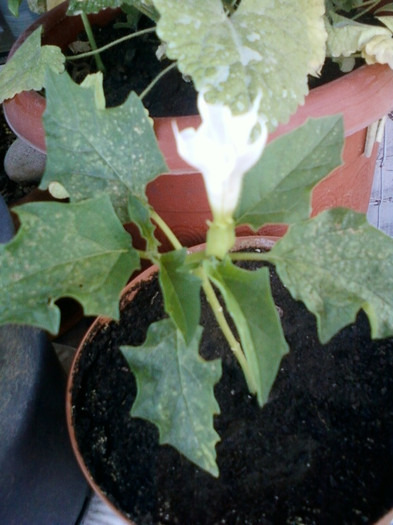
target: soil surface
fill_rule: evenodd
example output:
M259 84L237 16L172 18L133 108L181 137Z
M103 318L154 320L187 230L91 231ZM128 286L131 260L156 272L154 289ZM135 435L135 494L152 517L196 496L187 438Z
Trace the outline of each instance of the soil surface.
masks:
M177 524L210 525L214 524L309 525L351 525L372 523L393 505L393 340L370 341L368 320L364 314L359 314L356 324L346 328L324 347L318 342L315 321L302 304L294 301L272 271L272 286L276 304L282 311L282 322L291 351L283 360L268 403L261 409L248 393L242 374L210 316L204 310L201 323L205 327L201 353L207 359L221 357L223 361L223 377L214 390L222 412L215 419L215 428L222 438L217 448L220 477L215 479L186 460L169 446L158 446L156 428L146 421L131 418L129 414L135 395L135 380L118 348L122 344L138 345L143 342L148 324L164 315L158 284L154 281L136 296L135 302L122 310L121 323L110 323L101 337L88 344L81 360L73 394L74 413L80 449L91 474L114 504L139 524Z

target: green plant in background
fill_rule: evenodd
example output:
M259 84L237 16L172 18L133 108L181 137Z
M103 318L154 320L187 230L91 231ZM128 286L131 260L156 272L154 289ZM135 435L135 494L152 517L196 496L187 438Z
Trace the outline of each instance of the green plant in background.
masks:
M87 15L108 7L124 7L133 27L141 14L149 16L158 35L165 45L166 55L173 60L180 71L191 78L198 91L205 90L208 102L223 102L239 113L247 110L260 90L263 98L263 112L268 120L269 129L273 129L278 123L286 121L302 102L308 91L307 75L319 75L327 56L339 62L346 71L353 67L355 57L360 56L368 63L380 62L393 65L392 57L393 45L391 16L378 16L379 11L388 14L392 10L387 6L378 11L379 2L367 0L288 0L277 2L262 0L201 0L197 4L191 0L182 0L180 9L178 0L70 0L68 15L82 14L92 49L91 53L97 56L94 40L88 24ZM38 36L32 35L11 60L0 74L0 102L20 91L45 87L44 76L37 71L36 61L61 73L60 50L47 45L40 48ZM13 12L17 12L19 0L10 0ZM136 38L141 33L132 31L129 37ZM99 69L104 70L104 64L99 62Z
M333 209L309 220L311 188L339 164L344 131L339 115L310 121L295 131L266 145L267 132L294 112L307 91L307 74L318 72L325 59L324 2L320 0L268 2L261 0L223 3L219 0L181 1L182 11L174 0L140 1L132 5L159 13L157 32L166 43L166 51L182 72L191 76L199 93L198 102L202 123L199 129L174 130L180 155L202 171L212 214L205 251L191 256L146 200L146 185L167 169L143 104L134 92L120 107L106 108L101 72L89 76L78 86L62 69L60 52L39 45L39 33L34 33L21 48L35 64L48 61L42 54L56 55L56 67L35 68L46 90L47 106L44 117L47 151L47 162L41 188L54 187L69 197L69 202L32 203L14 208L22 225L13 240L0 247L0 323L33 324L56 334L61 318L55 301L67 295L81 302L86 315L102 315L119 318L119 293L143 258L157 265L167 318L151 325L143 346L121 348L137 379L138 393L131 415L148 419L158 426L161 443L169 443L210 474L218 476L215 447L219 439L212 422L219 409L213 389L221 374L220 361L203 361L198 351L202 330L200 326L200 294L202 290L243 372L249 389L261 406L266 403L282 357L288 350L270 289L268 268L248 272L234 263L245 259L271 263L294 298L302 300L316 317L321 341L326 342L340 329L354 321L360 308L368 314L373 338L393 336L393 240L369 225L364 216L349 210ZM272 221L290 224L287 234L267 253L232 253L236 226L246 224L255 230ZM144 250L135 249L122 224L134 221L147 244ZM8 97L18 79L21 58L15 56L14 66L5 69ZM158 225L174 248L167 253L160 253L154 225ZM78 8L99 9L103 4L77 2ZM231 328L221 306L226 308L236 330Z

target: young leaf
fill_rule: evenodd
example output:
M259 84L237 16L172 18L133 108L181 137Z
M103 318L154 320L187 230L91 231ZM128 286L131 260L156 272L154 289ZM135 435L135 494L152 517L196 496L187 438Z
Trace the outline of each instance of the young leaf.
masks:
M40 187L46 189L51 182L60 182L69 193L72 201L77 201L97 195L104 192L110 196L116 212L124 223L128 220L128 196L132 194L146 201L145 188L148 182L167 169L155 137L153 129L142 104L136 94L132 93L121 106L107 109L102 107L102 77L96 74L86 87L75 84L67 74L57 76L49 73L47 80L47 108L44 115L44 125L46 133L47 155L46 169Z
M155 253L160 243L155 236L155 227L150 219L149 206L147 203L132 195L129 195L128 204L128 213L130 221L134 223L138 228L140 233L147 243L146 250Z
M220 291L237 329L250 371L254 376L257 388L257 395L258 401L261 406L267 401L269 393L277 373L282 356L288 352L288 346L285 340L276 308L271 293L269 278L269 272L266 267L252 272L244 270L232 264L228 258L219 263L213 262L205 262L205 268L210 278Z
M324 344L339 330L354 321L358 312L362 308L367 314L370 321L372 336L376 338L393 336L393 239L369 225L364 215L345 209L331 209L310 220L291 226L287 234L279 241L267 255L268 259L275 265L281 279L295 299L301 299L310 311L316 315L320 339Z
M247 224L256 230L266 223L291 223L308 218L311 206L311 192L315 184L341 163L341 152L343 141L343 126L341 117L337 115L318 119L310 119L304 125L292 132L278 138L268 145L259 161L247 174L244 180L241 199L235 213L236 224Z
M184 265L187 250L183 250L175 251L164 254L159 258L160 272L159 277L165 303L165 310L171 317L173 321L182 334L187 344L189 344L193 338L200 319L200 295L201 283L200 279L191 273Z
M42 26L39 26L25 41L15 52L11 58L3 67L0 74L0 104L6 99L11 98L16 94L26 90L40 90L45 84L45 72L47 68L57 74L64 71L64 64L65 58L60 49L56 46L45 45L41 47L41 40Z
M315 70L315 61L322 63L324 59L326 34L323 22L324 0L284 0L273 2L269 0L242 0L232 17L227 16L221 0L182 0L180 10L178 0L153 0L160 14L156 33L168 44L167 51L168 57L177 61L179 70L183 73L191 76L198 91L206 91L206 101L215 103L221 102L230 107L234 113L241 113L249 109L250 104L261 91L263 112L267 117L270 127L287 120L307 93L307 74Z
M140 347L123 346L121 349L136 377L138 393L131 411L131 416L145 418L158 426L161 444L170 444L191 461L214 476L218 476L215 446L220 439L213 427L213 416L220 411L212 389L221 377L221 364L219 360L205 362L199 354L198 350L202 329L198 328L192 340L188 346L180 333L169 318L150 325L145 343Z
M118 303L121 290L134 270L139 267L139 257L132 248L129 235L125 231L114 212L108 196L76 204L45 202L31 203L15 208L21 222L21 227L16 236L8 244L0 246L0 287L2 291L0 310L0 323L19 323L36 325L54 334L59 330L60 312L54 303L58 298L66 296L73 297L82 304L86 315L95 315L102 314L114 318L118 318Z

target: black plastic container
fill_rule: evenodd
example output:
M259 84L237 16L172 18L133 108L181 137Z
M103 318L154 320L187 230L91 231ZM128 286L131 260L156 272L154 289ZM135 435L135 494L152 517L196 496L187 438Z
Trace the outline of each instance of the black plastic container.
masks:
M79 469L71 449L66 426L65 403L66 376L54 350L43 331L24 326L5 325L0 327L0 524L7 525L74 525L78 519L87 497L87 485ZM4 243L13 236L13 224L8 210L0 194L0 242Z

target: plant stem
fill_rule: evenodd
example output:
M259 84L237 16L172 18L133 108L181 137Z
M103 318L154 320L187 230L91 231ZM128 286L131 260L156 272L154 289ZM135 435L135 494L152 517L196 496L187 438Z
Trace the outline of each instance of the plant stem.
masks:
M73 56L67 56L66 58L70 60L76 60L88 57L107 50L114 46L119 44L123 42L155 31L155 28L150 28L139 31L126 35L95 50Z
M231 260L234 261L261 261L261 262L270 260L269 257L268 253L262 252L260 253L254 252L248 253L250 252L236 252L232 253L232 252L228 254Z
M361 10L358 14L353 16L351 20L355 20L365 15L366 14L375 7L376 7L379 2L377 1L379 0L371 0L370 2L366 2L362 5L365 6L369 6Z
M95 52L94 57L98 70L104 73L105 72L105 68L104 64L103 64L100 56L97 51L97 47L93 33L90 23L86 14L82 11L81 15L84 27L91 47Z
M213 287L206 274L201 267L197 273L197 274L202 280L202 286L207 299L211 307L213 313L218 323L221 330L240 365L244 374L250 393L255 394L257 390L254 378L240 344L234 335L227 321L223 312L223 309L217 297Z
M182 249L183 247L182 245L173 232L164 220L153 210L151 212L151 218L155 221L157 225L162 231L175 249Z
M144 90L139 96L140 100L144 100L143 99L149 92L160 79L168 72L176 67L176 63L172 63L166 68L157 75L153 80Z

